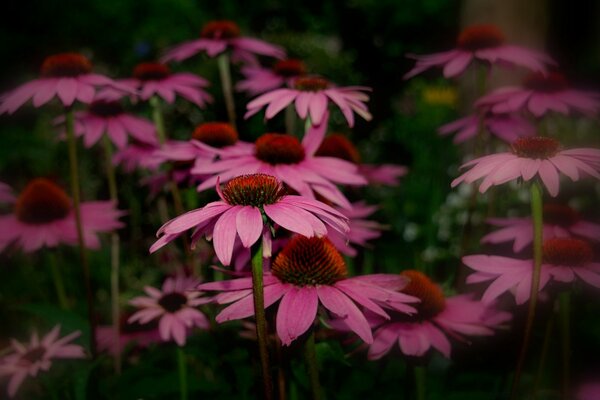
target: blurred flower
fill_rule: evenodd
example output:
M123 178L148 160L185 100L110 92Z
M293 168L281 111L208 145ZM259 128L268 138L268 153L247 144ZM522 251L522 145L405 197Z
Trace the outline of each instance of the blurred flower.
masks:
M92 73L92 64L86 57L77 53L63 53L50 56L45 59L41 68L40 77L24 84L12 91L4 94L0 98L0 114L7 113L11 114L32 98L34 107L40 107L57 96L65 107L71 106L77 100L86 103L92 103L97 88L109 86L122 91L133 92L130 88L114 81L105 76Z
M30 342L25 344L13 339L11 341L10 353L0 358L0 377L9 377L8 392L8 397L14 397L22 383L28 376L35 377L41 371L48 371L50 368L54 359L77 359L85 357L84 349L80 346L75 344L70 344L71 341L80 336L81 332L77 331L70 334L59 339L60 325L56 325L53 329L40 340L36 332L32 333Z
M580 112L594 117L600 108L600 94L582 91L571 88L562 74L554 73L536 73L528 76L521 87L506 87L500 88L476 101L476 106L490 110L494 113L502 113L519 112L526 109L536 117L541 117L550 111L568 115L574 112Z
M210 325L206 316L195 308L210 301L206 298L198 299L201 293L195 290L198 283L195 279L180 275L165 280L160 290L146 285L144 290L148 296L140 296L132 299L128 302L139 309L128 319L128 323L148 324L157 319L160 337L164 341L174 340L180 346L185 346L187 332L188 328L198 327L204 329L208 329Z
M453 142L457 144L462 143L477 136L480 128L480 120L483 119L483 132L492 134L504 141L510 143L521 137L527 137L535 135L535 128L531 122L525 118L517 115L507 114L494 114L485 112L482 116L475 114L457 120L444 125L438 128L438 133L443 136L453 133L457 133L454 138Z
M343 320L364 342L372 343L373 339L369 323L357 304L385 318L390 318L381 306L405 313L413 313L415 309L406 303L414 303L416 299L399 292L406 284L406 280L400 276L381 274L347 278L347 268L342 257L327 239L295 236L278 255L272 263L271 272L264 275L264 291L265 309L281 299L276 316L276 331L282 342L286 346L307 331L313 324L317 314L319 303L327 310ZM220 304L231 304L220 312L215 319L220 323L254 316L251 276L226 281L201 284L198 289L223 292L215 296L215 301Z
M596 400L600 399L600 382L587 382L579 387L578 392L577 390L576 400Z
M16 198L14 195L12 188L7 184L6 183L0 182L0 204L6 203L11 204L15 202Z
M75 112L74 119L75 134L78 136L83 136L84 145L89 148L98 142L104 133L118 148L123 149L127 144L128 134L135 140L139 142L151 144L158 144L158 140L154 124L146 119L125 112L122 106L118 101L98 100L94 100L89 106L88 110ZM65 119L63 115L55 119L56 124L64 123Z
M137 323L127 323L127 317L121 319L119 330L119 344L115 339L115 333L112 325L104 325L96 327L96 334L98 349L100 351L105 351L114 356L123 351L130 345L134 345L138 348L144 348L149 346L154 343L159 343L161 339L158 327L158 323L141 324Z
M230 265L235 244L238 239L246 249L250 247L263 236L264 253L270 256L271 235L267 222L267 218L285 229L309 237L326 235L327 229L326 224L344 234L348 231L347 218L331 207L318 201L300 196L288 195L280 181L275 177L263 174L239 176L231 180L221 189L219 179L217 178L216 188L221 201L212 202L201 208L182 215L168 222L159 229L157 235L161 236L152 246L150 251L154 252L189 229L194 228L192 240L194 242L204 235L212 239L217 256L223 265Z
M9 245L14 242L26 252L32 252L45 246L50 247L55 247L62 243L69 245L77 245L77 228L70 198L62 189L51 181L43 178L38 178L31 181L23 190L16 201L13 214L0 215L0 251L5 249ZM126 213L117 209L112 201L81 202L81 215L84 241L87 248L97 249L101 246L97 234L101 232L108 232L125 226L118 219Z
M320 77L313 76L297 77L293 82L293 88L282 88L273 90L261 95L248 103L245 118L248 118L257 113L266 106L265 118L269 120L286 107L294 102L296 111L299 117L304 120L309 116L313 125L319 125L323 120L328 108L328 104L332 102L341 110L350 127L354 127L354 112L369 122L373 118L365 103L369 100L369 96L364 92L370 92L371 88L361 86L333 87L330 82Z
M168 103L174 103L176 95L182 97L202 108L206 107L206 103L212 102L212 96L203 89L208 86L209 82L200 76L189 73L172 73L169 67L163 64L157 63L141 63L134 67L133 78L130 79L120 80L120 83L129 87L135 90L139 90L139 97L145 101L154 96L159 96Z
M442 67L444 76L448 78L461 75L473 61L479 61L489 65L518 65L534 71L545 71L545 65L555 63L545 54L518 46L506 44L506 39L502 31L494 25L473 25L462 31L458 38L456 48L448 51L421 56L413 55L407 56L416 60L416 66L404 75L404 79L409 79L433 67Z
M521 179L528 182L538 174L551 196L555 197L559 191L559 171L574 181L578 181L580 177L580 171L600 180L600 150L591 148L579 148L567 150L562 150L559 142L554 139L545 137L529 137L516 140L512 145L512 152L506 152L489 155L472 160L462 165L461 168L470 168L470 170L454 180L450 186L454 187L463 182L469 183L484 178L478 190L483 193L491 186L503 184L512 180Z
M588 221L582 220L580 215L573 209L565 205L553 203L544 204L543 213L543 238L547 239L576 236L584 238L588 240L600 241L600 225ZM491 243L495 244L513 241L513 252L520 252L527 246L533 242L533 224L531 218L493 218L486 221L492 225L501 228L486 235L481 239L481 243Z
M245 66L241 68L241 73L244 75L245 79L239 81L236 85L236 90L243 92L247 92L248 95L253 96L279 88L285 85L291 86L295 78L305 75L306 71L306 67L302 61L295 59L287 59L277 61L272 68L265 68L261 66L251 65Z
M363 202L352 203L352 207L349 211L341 208L337 209L349 219L349 224L350 229L347 235L343 235L338 231L328 229L327 237L340 253L350 256L354 256L358 253L351 245L358 245L364 247L368 246L367 241L377 238L381 236L381 231L386 227L377 222L365 219L377 210L377 206L370 206Z
M379 326L374 334L373 344L369 348L368 356L372 361L381 358L391 350L395 342L398 344L402 353L408 356L423 356L433 347L446 357L450 358L451 348L450 337L466 341L462 336L486 336L495 334L493 330L512 318L509 313L496 310L492 307L481 302L473 300L469 295L460 295L446 298L439 286L434 283L424 274L415 270L405 270L400 275L410 279L408 284L402 292L415 297L421 301L415 305L418 314L410 315L392 315L392 320L386 321L375 315L370 318L372 324Z
M268 133L261 136L255 141L253 153L239 154L228 154L227 150L220 151L221 159L211 163L196 164L192 171L195 175L213 175L198 186L198 192L213 187L218 177L225 181L237 176L247 174L262 173L274 176L301 195L312 199L318 194L327 200L346 208L351 208L350 203L335 184L363 185L367 182L358 172L356 166L346 161L327 157L318 157L315 153L322 141L325 133L326 126L324 122L321 126L311 127L300 143L296 137L286 134ZM208 150L209 146L202 146Z
M398 180L408 172L408 168L404 166L393 164L372 165L362 163L360 155L357 148L348 138L341 134L334 133L324 139L315 154L317 156L338 158L356 164L361 175L371 184L380 184L394 186L399 184Z
M239 61L254 64L258 63L255 55L266 56L282 59L285 57L285 51L279 47L258 39L240 36L240 30L237 24L231 21L225 20L217 20L208 22L204 25L200 34L201 38L185 42L175 46L168 50L165 55L161 58L161 62L182 61L191 57L199 53L204 52L211 58L216 56L226 51L231 50L232 56L232 61L239 62Z
M134 140L125 147L116 152L113 157L113 164L117 165L121 165L125 172L130 173L137 169L151 170L153 171L158 169L163 160L162 158L156 156L156 152L159 148L158 144L152 144L136 141Z

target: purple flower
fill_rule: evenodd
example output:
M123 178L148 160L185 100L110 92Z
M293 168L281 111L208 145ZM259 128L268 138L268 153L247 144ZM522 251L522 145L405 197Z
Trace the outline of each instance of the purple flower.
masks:
M509 114L502 114L484 113L482 117L476 114L471 115L446 124L438 128L438 133L443 136L456 133L453 142L457 144L462 143L477 136L480 125L480 119L483 118L483 122L484 130L506 142L511 143L522 137L535 136L535 128L531 122L521 116Z

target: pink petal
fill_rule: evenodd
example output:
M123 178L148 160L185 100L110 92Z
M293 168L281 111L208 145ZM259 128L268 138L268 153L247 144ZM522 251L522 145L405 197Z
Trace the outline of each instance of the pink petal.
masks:
M280 303L276 318L276 331L281 340L283 345L289 346L291 342L308 330L315 320L318 304L318 297L316 288L311 286L299 287L292 286L288 292L283 297Z
M216 255L223 265L227 266L230 264L236 236L236 220L238 212L244 207L240 206L234 206L223 214L216 222L213 232L213 243Z
M237 232L241 240L244 247L248 248L256 242L262 233L263 227L262 215L258 208L249 206L245 206L240 209L236 217L236 222Z

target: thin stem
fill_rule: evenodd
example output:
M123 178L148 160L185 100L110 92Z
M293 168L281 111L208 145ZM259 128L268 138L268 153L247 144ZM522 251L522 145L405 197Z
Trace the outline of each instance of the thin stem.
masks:
M537 397L537 393L539 389L540 384L542 380L544 372L546 369L546 361L554 329L554 314L548 320L546 324L546 328L543 342L542 347L538 369L534 380L533 389L532 399L535 400Z
M542 260L542 255L543 211L542 189L537 181L531 184L530 191L531 211L532 215L534 236L533 240L534 260L533 271L531 285L531 291L527 318L523 340L521 349L515 372L511 394L511 399L516 399L520 380L529 345L534 322L539 288Z
M276 342L275 344L277 360L278 367L277 370L278 392L278 400L286 400L287 396L286 377L285 378L284 360L282 348L282 344L278 337L276 337Z
M121 369L121 354L120 331L120 312L119 303L120 293L119 289L120 251L120 239L117 232L111 232L111 310L113 334L113 338L116 348L114 359L115 372L120 375ZM112 160L112 145L106 133L103 137L103 142L105 157L106 169L106 173L109 190L110 199L116 206L118 203L118 193L115 170Z
M80 262L82 266L84 282L86 292L90 333L90 351L95 358L96 352L96 340L95 338L96 326L94 300L93 290L91 285L90 270L84 238L80 207L80 194L79 175L77 151L77 145L74 133L74 118L72 108L66 108L65 113L66 132L67 136L69 161L70 167L70 178L73 206L75 216L78 239Z
M163 115L162 112L160 99L156 95L150 98L149 102L150 106L151 104L153 121L155 125L160 144L163 145L166 141L167 138L166 133Z
M258 340L259 350L263 381L264 398L270 400L273 398L272 383L270 373L267 337L267 329L264 305L263 267L263 249L262 240L259 240L256 245L251 247L251 253L253 292L254 307L256 322L256 331Z
M560 323L561 343L562 365L562 378L561 395L563 400L568 400L570 392L570 354L571 356L570 344L571 340L570 335L570 291L565 291L559 295L559 317Z
M314 331L312 330L305 343L305 359L307 367L311 389L312 396L313 400L320 400L322 397L322 393L319 378L318 366L316 354L315 339Z
M187 366L186 361L185 354L182 347L177 346L177 359L179 380L180 398L182 400L188 400L187 372Z
M416 393L416 400L426 400L426 367L420 366L414 366L414 374Z
M223 95L225 100L227 111L228 119L232 126L236 127L236 117L235 104L233 94L231 74L229 56L227 52L224 52L217 57L218 66L222 87Z
M285 114L285 119L286 133L293 135L296 133L295 131L296 113L294 104L292 103L286 107Z
M312 126L312 122L310 116L307 116L306 120L305 118L304 134L306 135L311 128Z
M60 271L58 263L56 259L54 252L49 252L49 262L53 280L57 296L61 309L65 310L69 309L69 303L66 294L63 281L62 274Z

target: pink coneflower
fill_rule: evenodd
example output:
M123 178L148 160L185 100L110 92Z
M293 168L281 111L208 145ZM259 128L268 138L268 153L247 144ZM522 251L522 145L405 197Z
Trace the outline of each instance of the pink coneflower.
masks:
M138 142L153 144L158 144L158 140L154 124L150 121L132 114L126 113L119 101L95 100L89 106L88 111L79 111L74 113L75 131L75 135L83 137L84 145L88 148L97 143L104 134L120 149L126 147L128 140L128 136ZM65 118L62 116L55 119L56 123L64 123Z
M377 206L370 206L363 202L352 203L351 210L337 209L348 218L350 230L346 236L335 230L328 229L327 237L336 248L342 253L349 256L356 256L357 250L351 245L357 245L363 247L369 246L368 241L377 238L381 236L381 231L386 228L378 222L366 219L377 210Z
M96 330L96 334L98 350L106 352L114 356L128 348L133 347L137 349L149 347L151 344L162 342L158 328L158 322L154 323L152 321L146 324L132 323L127 323L128 317L124 316L121 319L119 329L119 343L116 342L114 329L112 325L106 325L98 326Z
M31 338L29 343L21 343L13 338L11 341L10 353L0 358L0 377L9 377L8 392L9 397L14 397L22 383L28 376L35 377L41 371L48 371L50 368L54 359L78 359L86 357L83 347L69 342L80 336L81 332L77 331L70 334L59 339L60 325L57 325L40 340L36 332L32 333Z
M522 137L535 136L535 128L531 122L525 118L518 115L508 114L495 114L487 112L483 114L483 126L485 131L497 137L506 142L511 143ZM480 122L481 116L474 114L441 126L438 130L439 135L445 136L456 132L453 142L457 144L462 143L477 136L480 128Z
M147 285L144 290L148 296L140 296L130 300L130 304L140 309L128 319L129 323L147 324L157 319L160 336L163 341L174 340L180 347L185 345L188 329L195 327L208 329L210 325L206 316L195 308L210 301L209 299L197 298L202 294L194 289L198 283L195 279L182 276L167 278L164 282L161 290Z
M443 75L448 78L457 76L464 72L473 61L478 61L488 65L515 65L524 67L534 71L544 71L547 64L555 64L550 58L542 53L518 46L506 44L506 39L502 31L494 25L474 25L465 29L459 34L456 48L448 51L421 56L415 55L407 56L417 61L415 67L405 75L403 79L408 79L433 67L443 68Z
M123 84L133 89L139 90L139 97L145 101L154 96L160 97L168 103L174 103L176 96L180 96L195 104L200 108L204 108L206 104L212 101L212 96L203 89L208 86L209 82L200 76L189 73L172 73L169 67L163 64L150 62L138 64L134 69L133 74L133 78L120 81Z
M197 164L192 170L192 174L203 175L213 175L198 186L198 192L210 188L216 183L217 177L224 181L240 175L257 173L261 173L274 176L299 194L306 197L315 198L317 194L329 201L346 208L351 208L350 203L335 184L364 185L367 181L359 174L356 166L346 161L329 157L317 157L315 153L321 142L326 128L324 124L318 127L312 127L301 142L295 137L287 134L271 133L264 134L255 141L253 154L226 154L223 150L221 159L212 163Z
M487 108L496 113L502 113L519 112L526 109L535 116L540 117L551 111L569 115L573 112L579 112L589 115L595 115L600 108L600 94L577 90L570 87L564 77L560 74L554 72L547 74L540 73L532 74L526 78L522 87L510 87L500 88L475 102L478 107Z
M7 203L11 204L15 202L16 198L14 195L12 188L7 184L2 182L0 182L0 204L5 203Z
M382 306L404 313L411 313L415 309L407 304L417 301L412 297L399 292L407 282L401 276L381 274L347 278L347 269L343 258L327 239L295 236L277 256L271 266L271 272L264 275L264 291L265 309L281 299L276 315L276 331L282 342L286 346L303 334L314 324L320 302L327 310L345 322L361 339L368 343L373 341L371 329L359 305L385 318L390 318ZM201 284L198 289L224 292L215 296L215 301L220 304L231 304L220 312L215 319L220 323L254 316L251 276L226 281Z
M241 68L241 72L246 78L236 83L236 90L243 92L247 92L249 96L255 96L281 87L286 85L291 86L295 78L302 76L306 74L306 67L302 61L295 59L278 60L272 68L268 68L252 65L245 66Z
M240 240L244 248L249 248L262 237L266 254L270 254L271 234L269 228L270 223L264 223L267 219L287 230L309 237L326 235L327 229L326 224L333 229L344 233L348 231L347 218L331 207L318 201L300 196L288 195L280 181L275 177L263 174L240 176L232 179L221 189L218 178L216 188L221 200L209 203L204 207L191 211L168 222L160 228L157 235L162 235L151 248L151 252L155 251L176 238L188 229L194 228L193 241L197 241L202 235L212 238L217 257L226 266L230 264L236 240Z
M261 40L248 37L242 37L238 25L232 21L224 20L217 20L206 23L203 27L200 34L200 39L188 41L173 47L167 51L165 55L161 58L161 62L182 61L191 57L199 53L204 52L211 58L216 56L228 50L232 51L232 60L245 62L256 63L256 55L272 57L280 59L285 58L285 51L281 48Z
M41 65L40 78L27 82L16 89L3 95L0 99L0 114L7 113L11 114L32 98L34 107L39 107L57 96L65 107L71 106L77 100L86 103L91 103L96 93L97 88L107 86L130 92L129 88L116 82L105 76L92 73L92 63L84 56L77 53L63 53L47 57Z
M578 390L576 396L575 400L596 400L600 399L600 380L593 382L588 382L581 385Z
M584 238L588 240L600 241L600 225L588 221L582 220L580 215L573 209L565 205L553 203L546 203L543 209L543 238L548 239L574 236ZM533 242L533 224L531 218L493 218L486 221L492 225L501 228L484 236L481 240L482 243L490 243L494 244L514 241L512 249L516 252L520 252L527 246Z
M119 149L114 155L112 160L114 165L120 165L126 173L131 173L137 169L156 171L165 160L155 154L160 148L158 144L151 144L137 141L133 141L122 149Z
M320 125L328 109L328 103L333 102L341 111L351 128L354 124L354 112L369 122L373 118L365 104L369 99L368 93L372 88L361 86L335 87L328 80L314 76L297 77L293 82L293 88L280 88L266 93L256 98L247 104L247 111L244 118L248 118L257 113L266 106L265 118L270 119L293 102L298 116L304 120L309 116L313 125Z
M398 185L399 178L407 174L408 168L404 166L392 164L372 165L362 163L360 154L354 144L346 137L342 134L335 133L326 137L322 142L315 154L316 156L331 157L338 158L356 164L361 175L371 184L380 184L392 186Z
M77 244L77 228L70 198L61 188L49 180L42 178L38 178L31 181L23 190L16 201L13 213L0 216L0 250L4 250L9 245L14 243L26 252L32 252L45 246L50 247L55 247L62 243L73 246ZM100 243L97 233L106 232L125 226L118 219L126 213L115 208L115 204L111 201L81 202L81 215L83 228L84 240L86 247L96 249L100 247Z
M580 171L600 180L600 150L589 148L579 148L567 150L561 150L561 145L557 140L545 137L529 137L516 140L512 145L512 152L506 152L489 155L466 162L461 168L471 168L467 172L454 180L450 186L454 187L463 182L469 183L484 178L478 190L483 193L492 186L501 184L518 179L528 181L538 175L552 197L556 197L559 191L559 172L567 176L573 181L578 181L581 176Z
M436 349L446 357L450 357L452 347L449 338L454 338L466 341L463 336L485 336L494 334L494 329L511 319L511 314L495 310L491 307L473 299L468 295L459 295L446 298L439 286L434 283L423 273L413 270L403 271L401 275L411 279L402 292L420 299L420 303L416 304L417 314L411 315L392 315L392 319L388 321L383 321L378 317L371 318L372 323L384 322L375 330L373 344L369 347L368 358L374 360L381 358L391 350L394 343L398 343L400 350L404 355L419 357L424 355L432 348Z

